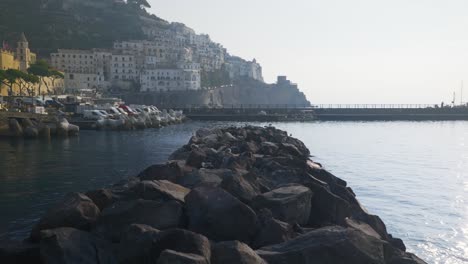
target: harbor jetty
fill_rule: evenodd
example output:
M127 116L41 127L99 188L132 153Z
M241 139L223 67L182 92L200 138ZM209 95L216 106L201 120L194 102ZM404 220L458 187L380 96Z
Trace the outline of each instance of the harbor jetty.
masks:
M310 121L314 120L319 121L438 121L461 120L468 120L468 106L464 105L451 106L422 104L333 104L311 105L285 105L277 104L273 105L251 104L246 105L233 105L215 106L211 107L195 105L179 109L184 111L190 119L197 120L230 121L260 121L258 122Z
M22 242L0 242L0 263L210 263L214 264L263 263L279 264L346 263L351 264L374 263L390 264L405 263L426 263L412 254L407 252L403 241L389 234L384 223L378 216L370 214L359 202L350 186L343 180L331 174L320 164L310 159L310 152L302 142L273 127L258 127L248 126L198 130L185 145L173 153L167 163L153 165L136 175L110 187L81 193L70 193L45 213L31 231L30 238Z
M80 130L78 126L69 123L65 117L60 115L47 115L30 113L14 112L0 112L0 137L30 138L49 138L52 136L65 137L78 135Z

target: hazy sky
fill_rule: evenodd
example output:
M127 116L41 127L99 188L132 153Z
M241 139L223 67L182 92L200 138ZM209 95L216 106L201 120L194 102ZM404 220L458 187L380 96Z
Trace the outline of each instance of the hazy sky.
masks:
M224 45L230 53L248 59L256 58L262 65L266 82L274 82L277 75L287 75L293 82L297 82L312 103L437 103L451 101L454 89L459 100L461 81L465 79L466 95L464 101L468 101L468 0L394 0L390 1L368 0L238 0L234 1L218 0L148 0L152 5L151 12L169 21L181 22L201 33L208 33L213 40Z

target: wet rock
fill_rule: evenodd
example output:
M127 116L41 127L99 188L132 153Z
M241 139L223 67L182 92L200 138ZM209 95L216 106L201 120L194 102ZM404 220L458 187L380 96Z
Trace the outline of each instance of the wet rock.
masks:
M121 232L134 223L147 225L157 229L165 229L177 227L182 224L183 218L183 210L182 206L179 202L173 201L161 202L145 200L124 201L120 201L103 210L93 230L94 233L106 239L117 243L121 237Z
M210 187L199 187L192 190L186 197L186 203L187 213L189 220L189 229L204 235L211 239L216 241L237 240L245 242L249 242L253 237L256 231L256 224L257 218L255 212L232 195L220 188Z
M253 201L252 206L257 209L266 208L270 210L275 218L288 223L297 223L301 225L307 224L308 222L311 210L311 200L313 193L309 188L299 185L289 185L291 186L282 187L256 197Z
M86 193L86 197L87 195L98 207L101 211L105 208L112 204L114 200L113 197L111 190L107 189L100 189L98 190L90 191Z
M159 230L153 228L147 225L137 224L133 224L123 231L121 238L120 243L116 252L119 263L123 264L142 263L142 264L147 263L155 263L157 259L153 256L152 251L153 246L158 238Z
M357 264L368 263L385 264L384 253L384 242L373 237L367 235L357 230L334 226L314 230L287 242L280 244L261 248L256 252L270 264L289 263L301 264L324 263L338 263Z
M106 242L95 237L89 233L72 228L57 228L59 229L46 230L41 232L40 252L41 258L44 263L81 263L111 264L118 263L113 255L111 246Z
M172 229L161 232L158 236L154 244L151 251L154 257L158 258L163 251L168 249L183 253L194 254L201 256L207 261L209 261L211 257L211 253L210 242L207 238L202 235L185 230L181 229Z
M171 250L164 250L161 254L158 260L157 264L209 264L209 263L204 257L194 254L183 253Z
M34 241L38 241L39 237L39 231L47 229L52 229L62 227L71 227L83 230L89 230L91 226L97 219L100 213L99 209L90 198L83 194L79 193L68 193L63 200L53 207L49 209L39 222L33 229L31 233L31 239Z
M137 196L143 199L148 200L154 200L159 201L157 200L165 201L174 200L183 203L185 202L185 196L191 191L183 186L164 180L160 181L143 181L139 183L134 187L133 191L137 193Z
M37 263L40 258L40 249L38 244L34 244L25 242L11 241L2 241L0 244L0 263L5 264L28 263Z
M247 245L238 241L229 241L217 243L212 246L212 254L211 263L214 264L266 264L266 262L254 251Z
M142 180L150 180L148 181L157 180L167 180L172 182L176 182L183 177L184 170L180 163L175 161L164 164L160 164L151 166L146 169L137 176Z

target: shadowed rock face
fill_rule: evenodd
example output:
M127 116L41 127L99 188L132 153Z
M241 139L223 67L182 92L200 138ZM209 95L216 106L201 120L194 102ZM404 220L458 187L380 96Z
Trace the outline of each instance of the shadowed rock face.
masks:
M31 237L37 239L31 244L26 243L0 247L0 263L7 263L13 259L21 259L39 263L39 251L47 263L112 263L116 258L119 263L282 263L330 263L417 264L425 262L407 252L403 241L388 234L384 223L379 217L368 213L360 204L352 190L345 181L324 170L321 165L309 159L310 152L303 143L272 127L230 127L219 129L203 129L198 131L187 144L171 155L172 160L165 164L153 165L138 175L116 184L110 188L87 192L88 196L76 193L68 195L63 201L48 211L33 230ZM114 244L114 250L108 250L110 242Z
M193 189L187 196L186 201L187 213L189 221L189 229L195 232L199 232L216 241L237 240L248 242L252 239L256 231L255 227L257 219L255 212L251 208L244 204L224 190L216 187L201 187Z
M63 227L73 227L79 229L88 230L97 219L100 213L99 209L90 198L83 194L79 193L69 193L60 203L48 210L44 217L42 217L37 225L32 229L31 238L34 240L38 240L40 231L42 230Z
M354 264L371 263L382 264L386 263L384 255L384 242L361 232L356 230L339 227L325 227L307 233L287 242L277 245L270 246L259 249L257 253L271 264L282 263L302 263L306 264L311 263L347 263Z
M148 225L157 229L164 229L178 227L182 222L183 208L181 204L175 201L161 202L142 200L136 200L132 201L128 201L118 202L107 208L103 211L94 228L93 227L93 232L99 236L117 243L119 241L123 230L132 224L136 223Z

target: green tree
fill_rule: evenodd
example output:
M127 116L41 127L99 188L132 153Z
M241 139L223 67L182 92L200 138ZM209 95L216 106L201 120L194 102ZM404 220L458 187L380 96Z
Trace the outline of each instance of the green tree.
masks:
M41 90L42 85L44 82L45 86L46 84L47 92L49 92L49 88L47 82L44 81L44 79L51 76L51 69L47 62L43 60L38 60L38 61L30 66L27 71L31 74L36 75L39 79L40 80L39 85L39 90L38 88L39 95L43 94Z
M0 79L1 83L8 87L8 94L9 96L13 96L13 88L15 84L17 84L18 81L21 77L23 73L23 72L20 71L15 69L8 69L6 70L0 70Z
M53 87L55 87L55 84L56 80L60 79L64 79L64 77L65 77L63 73L54 69L53 69L49 71L49 75L50 75L49 77L51 78Z

